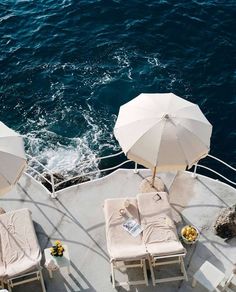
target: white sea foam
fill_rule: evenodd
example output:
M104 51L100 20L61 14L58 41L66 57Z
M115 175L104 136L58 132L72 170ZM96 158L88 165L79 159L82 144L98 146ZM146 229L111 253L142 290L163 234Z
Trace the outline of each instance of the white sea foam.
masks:
M46 163L46 167L53 172L59 173L65 175L75 175L90 171L98 170L98 164L95 160L95 155L83 139L82 138L80 143L78 143L77 147L67 146L68 147L62 146L58 146L54 149L48 148L40 154L44 157Z
M114 53L113 59L115 59L116 60L118 64L118 68L117 72L120 73L124 73L127 75L128 79L133 80L132 75L132 69L133 69L131 65L129 55L135 55L135 53L133 51L132 54L128 54L124 49L120 49Z
M53 172L60 173L66 176L72 176L93 171L99 170L99 162L94 158L101 156L102 151L109 149L113 152L119 151L119 148L115 142L111 131L111 120L115 121L116 117L115 115L104 117L104 112L103 114L96 110L89 104L87 104L87 108L81 108L80 112L86 121L87 124L86 129L80 137L75 137L73 138L61 136L47 129L49 125L44 118L39 118L37 124L35 120L33 128L37 128L37 130L32 130L26 135L25 135L28 152L47 167L47 168ZM30 124L33 121L29 120Z
M0 17L0 23L3 21L7 20L15 16L13 13L9 13L11 14L8 14L2 17Z
M132 80L133 79L131 75L131 73L132 73L130 68L129 67L128 74L127 75L130 80Z
M53 93L51 99L53 102L56 98L57 99L63 98L64 94L65 87L63 83L55 82L56 83L52 82L51 81L50 89Z
M154 66L155 67L166 68L166 65L160 61L157 57L148 57L147 59L148 63Z
M110 82L112 79L111 75L107 73L104 73L101 79L100 80L101 85L102 84L106 84Z
M115 53L113 57L113 59L117 60L118 64L120 68L125 68L130 67L130 61L128 55L125 51L124 49L121 49L116 52Z
M81 138L75 138L71 139L71 144L67 145L63 145L58 142L56 145L45 145L44 138L38 138L36 135L40 133L28 133L26 137L27 144L31 151L30 151L34 156L37 160L44 164L46 168L55 173L59 173L68 176L72 176L86 172L98 170L98 163L95 159L95 154L88 143L86 136ZM56 137L55 133L50 133L53 135Z
M167 87L168 89L172 90L175 85L176 82L178 81L175 75L173 74L169 74L170 80L170 81Z
M99 70L99 68L95 66L85 65L82 70L83 70L82 74L84 75L82 80L84 85L87 87L89 87L91 90L91 95L93 95L93 91L97 86L104 85L110 83L113 79L111 73L106 70L103 72L98 72Z
M104 72L102 76L98 78L96 78L94 82L93 81L91 85L92 87L92 88L96 86L97 85L103 84L107 84L112 81L112 77L109 73L105 72Z

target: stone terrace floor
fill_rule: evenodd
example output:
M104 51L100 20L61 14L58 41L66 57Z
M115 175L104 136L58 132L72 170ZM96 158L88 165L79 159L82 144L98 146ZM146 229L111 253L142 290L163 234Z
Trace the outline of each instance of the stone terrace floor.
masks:
M57 239L68 245L71 259L71 272L70 276L65 269L54 273L54 278L50 280L46 268L43 271L47 292L76 291L93 292L91 291L106 292L116 291L112 288L110 281L110 266L106 246L105 230L103 212L103 203L106 198L118 197L135 196L138 192L141 181L150 174L148 170L141 170L137 175L131 170L120 169L105 177L64 190L59 192L57 199L51 199L44 188L29 177L24 175L14 190L0 198L0 206L7 211L26 207L31 210L37 234L42 251ZM160 284L154 288L149 278L149 286L120 287L115 290L123 292L130 291L144 292L159 291L173 292L178 291L188 292L193 290L191 286L192 276L206 259L228 275L232 272L232 266L236 261L236 238L226 241L214 235L213 226L216 218L222 208L235 204L236 196L236 190L229 186L218 181L200 175L194 179L189 172L180 172L176 173L163 173L159 175L164 182L168 190L175 220L177 224L178 230L187 222L197 226L201 233L198 243L193 246L186 246L187 252L185 263L189 279L188 283L184 281ZM39 282L33 282L26 285L13 288L13 292L42 291ZM194 291L205 291L199 284Z

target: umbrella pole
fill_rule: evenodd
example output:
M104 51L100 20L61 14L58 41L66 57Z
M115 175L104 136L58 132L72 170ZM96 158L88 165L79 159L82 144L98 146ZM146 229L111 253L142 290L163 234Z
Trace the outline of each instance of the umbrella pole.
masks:
M156 173L156 167L155 165L153 172L152 181L151 185L153 188L155 179Z

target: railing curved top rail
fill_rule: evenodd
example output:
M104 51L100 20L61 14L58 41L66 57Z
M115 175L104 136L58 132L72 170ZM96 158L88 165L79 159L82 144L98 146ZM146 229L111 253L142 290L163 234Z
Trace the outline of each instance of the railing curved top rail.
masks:
M57 187L62 184L70 181L77 178L87 175L93 175L95 174L113 170L131 161L129 160L127 160L123 162L116 166L105 169L93 171L86 173L64 180L63 181L56 184L55 185L53 172L49 169L43 164L34 157L28 154L26 154L27 159L31 161L35 161L37 165L41 166L45 172L46 171L49 175L50 173L51 180L52 181L50 181L43 176L40 172L32 167L33 166L28 165L28 168L35 172L36 173L42 178L50 184L52 189L52 197L56 197L55 194L55 187ZM120 151L120 152L113 154L101 157L95 157L94 161L100 161L104 159L115 157L120 155L123 154L123 151ZM92 161L90 160L86 160L81 163L82 165L88 163Z
M26 157L32 160L33 160L42 167L48 172L51 174L52 174L52 171L50 170L44 165L35 158L28 154L26 154ZM123 151L120 151L120 152L113 154L101 157L97 157L93 160L97 161L109 158L115 157L120 155L123 154ZM87 159L89 160L86 160L82 161L82 165L83 164L91 162L91 160Z
M95 156L94 161L100 161L104 159L115 157L120 155L123 154L123 151L120 151L120 152L113 154L101 157L96 157ZM82 161L82 164L85 164L91 162L91 160L87 159L89 160L86 160Z
M126 160L121 163L120 164L110 168L102 169L81 174L71 178L69 178L63 181L56 184L54 184L54 181L53 172L35 158L28 154L26 154L26 156L29 160L34 161L46 171L50 174L51 178L51 183L50 181L46 179L47 182L51 184L53 192L52 197L55 197L55 187L57 187L62 184L71 181L72 179L76 179L79 178L83 176L93 175L95 174L114 170L127 163L131 162L131 160ZM198 166L202 168L204 168L216 174L221 177L228 182L234 185L236 185L236 183L228 179L224 176L212 169L208 167L204 166L200 164L195 164L194 174ZM124 153L121 150L120 152L113 154L101 157L94 158L94 161L101 161L101 160L110 158L118 156ZM222 160L212 155L208 154L208 158L209 157L223 164L234 171L236 171L236 169ZM91 162L91 160L86 160L81 163L82 165L86 163ZM35 172L42 176L38 171ZM31 169L33 167L29 166L30 170Z
M220 159L212 155L208 154L207 156L215 160L216 160L225 165L229 168L235 171L236 171L236 169L227 163Z
M203 168L208 170L216 174L221 177L225 180L234 185L236 185L236 182L234 182L230 180L221 174L214 170L208 167L204 166L200 164L197 164L197 167Z
M51 170L50 170L44 165L40 162L34 157L30 156L32 155L26 154L26 157L29 158L34 161L44 169L51 174L52 174Z
M38 171L34 168L28 165L28 168L32 170L33 172L37 173L38 176L47 182L47 183L52 184L51 181L50 181L45 177Z
M132 162L131 160L127 160L123 162L118 165L117 165L113 167L108 168L100 170L93 171L86 173L81 174L77 176L73 177L63 181L56 184L55 183L55 187L57 187L62 184L70 181L74 179L75 179L85 176L94 175L92 174L100 173L113 170L118 168L130 162Z

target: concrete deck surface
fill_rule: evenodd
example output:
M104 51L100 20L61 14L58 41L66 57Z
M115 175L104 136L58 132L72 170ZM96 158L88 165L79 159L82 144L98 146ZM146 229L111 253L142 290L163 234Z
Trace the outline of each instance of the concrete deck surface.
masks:
M15 189L0 199L0 206L7 211L26 207L31 210L37 234L42 251L51 245L53 241L58 239L68 245L71 259L71 272L69 276L66 270L54 272L54 278L50 279L47 270L43 270L46 287L48 292L80 291L89 292L95 291L102 292L114 292L110 282L110 266L106 246L105 230L103 212L103 203L106 198L117 197L135 196L138 192L141 181L150 174L148 170L143 170L136 174L131 170L120 169L108 176L64 190L59 192L57 199L51 199L43 187L25 175L21 179ZM120 287L115 290L123 292L130 291L144 292L159 291L181 291L185 292L192 291L205 291L199 284L194 290L191 286L192 276L206 259L227 275L231 274L232 266L236 261L236 238L226 241L214 235L213 225L217 216L222 208L235 204L236 196L236 190L229 186L218 181L202 176L194 178L187 171L176 173L164 173L159 175L165 183L169 193L175 219L179 230L186 222L197 226L201 233L198 243L192 246L187 245L187 255L185 259L185 263L189 279L189 282L182 281L170 283L164 283L153 287L149 278L149 287L144 286L128 287ZM41 291L40 283L36 282L14 288L14 292ZM117 277L127 277L126 273L121 274Z

